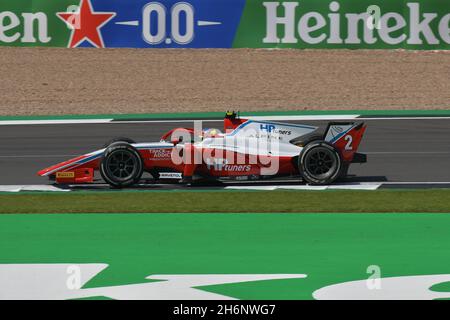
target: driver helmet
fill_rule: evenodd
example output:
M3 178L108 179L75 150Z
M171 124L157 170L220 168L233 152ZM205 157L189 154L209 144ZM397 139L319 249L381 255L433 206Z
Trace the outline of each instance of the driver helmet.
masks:
M205 129L203 133L203 138L213 138L218 136L222 134L222 133L219 129L213 128L208 128L210 129Z

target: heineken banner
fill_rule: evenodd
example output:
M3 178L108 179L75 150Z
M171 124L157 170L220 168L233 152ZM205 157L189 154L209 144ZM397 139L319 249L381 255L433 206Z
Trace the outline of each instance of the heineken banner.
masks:
M335 0L266 1L262 0L161 0L157 1L145 0L0 0L0 46L99 47L170 48L356 48L373 49L399 48L410 49L450 49L450 0Z

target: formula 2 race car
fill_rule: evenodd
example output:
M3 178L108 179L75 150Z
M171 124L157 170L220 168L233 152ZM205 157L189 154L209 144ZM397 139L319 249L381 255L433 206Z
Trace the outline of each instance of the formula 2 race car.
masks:
M127 138L116 138L109 142L104 148L52 166L37 172L41 176L47 176L58 184L84 184L94 182L94 174L98 170L103 180L113 187L119 188L128 187L139 183L144 172L150 173L153 181L164 180L175 183L191 183L202 180L254 180L278 177L291 177L313 185L326 185L346 176L350 163L366 163L366 155L356 152L366 128L363 122L330 122L324 133L319 134L319 128L314 126L247 119L243 119L233 112L227 112L224 121L224 130L195 128L176 128L164 134L159 142L145 143L137 143Z

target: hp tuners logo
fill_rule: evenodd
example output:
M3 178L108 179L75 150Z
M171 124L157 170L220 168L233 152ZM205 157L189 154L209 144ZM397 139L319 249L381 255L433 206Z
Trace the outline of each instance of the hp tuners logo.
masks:
M291 130L287 130L276 128L276 126L271 124L260 124L260 130L263 131L267 132L270 134L287 135L291 135L292 133L292 131Z
M228 160L223 158L211 159L207 158L209 159L205 159L205 163L206 163L208 169L213 169L217 171L221 171L228 163Z
M207 166L208 170L214 169L216 171L240 172L249 172L251 169L251 165L245 164L230 164L230 162L226 159L221 158L213 159L209 159L209 158L204 160Z
M265 124L260 124L260 128L263 132L264 131L271 133L275 128L275 125Z

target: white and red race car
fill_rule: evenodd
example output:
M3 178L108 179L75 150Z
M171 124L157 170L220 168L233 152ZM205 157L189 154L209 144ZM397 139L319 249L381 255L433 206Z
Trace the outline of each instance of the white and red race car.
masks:
M144 172L150 173L154 181L164 180L176 183L190 183L200 180L223 180L227 179L246 180L254 180L279 177L292 177L309 184L324 185L333 183L338 179L346 176L350 163L366 163L366 155L356 152L366 128L363 122L330 122L324 134L318 134L318 127L304 125L247 119L241 119L233 112L227 112L224 121L224 131L216 129L202 129L196 124L194 128L176 128L163 135L159 142L147 143L136 143L130 139L124 138L112 139L104 148L52 166L37 172L41 176L46 176L55 180L57 184L84 184L94 182L95 171L99 171L103 180L111 186L121 188L138 184Z

